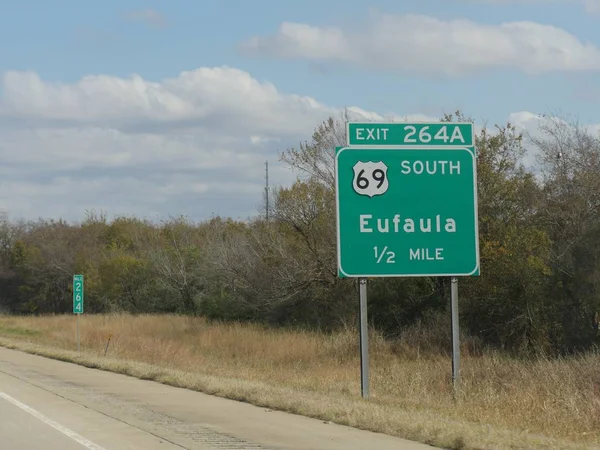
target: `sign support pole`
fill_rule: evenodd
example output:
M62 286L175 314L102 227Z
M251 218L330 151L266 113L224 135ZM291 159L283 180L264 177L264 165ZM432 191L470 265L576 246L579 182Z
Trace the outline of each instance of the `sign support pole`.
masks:
M361 368L361 394L363 398L369 398L369 359L368 336L367 304L367 278L360 278L359 283L360 313L360 346Z
M79 318L80 314L76 314L77 319L76 323L77 337L77 351L79 354L80 350L80 337L79 322Z
M452 333L452 377L454 390L457 391L460 385L460 347L459 324L458 301L458 277L451 277L451 311Z

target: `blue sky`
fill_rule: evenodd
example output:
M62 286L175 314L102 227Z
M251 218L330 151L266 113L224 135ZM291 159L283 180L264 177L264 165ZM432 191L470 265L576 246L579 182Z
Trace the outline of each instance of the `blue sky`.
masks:
M537 113L559 112L577 116L583 123L600 124L600 0L433 0L407 1L302 0L106 1L100 2L23 0L19 2L0 1L0 41L0 154L5 159L0 206L15 217L60 216L80 220L85 209L96 208L112 214L132 213L156 217L182 213L198 219L214 214L241 216L255 214L261 200L262 160L274 160L274 182L289 183L292 175L276 165L276 152L308 137L322 118L348 105L381 115L436 117L459 108L478 121L503 122ZM309 97L319 104L313 107L293 96ZM232 180L229 188L223 186L223 179Z

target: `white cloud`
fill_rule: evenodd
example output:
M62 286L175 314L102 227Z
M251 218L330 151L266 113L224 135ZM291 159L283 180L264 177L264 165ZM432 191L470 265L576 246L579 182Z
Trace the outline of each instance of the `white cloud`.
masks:
M64 217L71 220L83 218L84 210L94 208L112 214L134 213L143 216L185 214L195 219L208 218L212 213L242 218L256 214L262 202L265 160L269 160L270 178L273 185L289 183L295 175L278 161L277 153L310 137L315 127L330 115L338 115L340 110L323 104L312 98L282 93L269 83L259 81L243 71L226 67L195 69L159 82L146 80L136 75L126 78L103 75L87 76L75 83L51 83L43 80L34 72L8 72L1 78L0 109L0 209L6 209L14 217ZM382 116L355 108L352 114L382 120Z
M127 19L131 21L137 21L142 22L150 26L155 27L164 27L166 24L166 19L164 15L153 9L149 8L150 9L137 10L129 12L126 16Z
M600 0L581 0L586 10L587 11L593 13L600 13Z
M600 134L600 124L581 123L576 119L548 114L540 114L527 111L513 112L509 115L508 120L519 129L536 137L541 137L540 127L545 126L550 126L556 123L561 123L567 126L575 126L591 134L596 135Z
M133 127L151 123L157 126L181 127L203 125L216 118L220 120L210 124L211 128L226 123L230 131L244 134L249 130L268 133L272 131L291 133L313 126L315 113L323 115L333 111L310 97L281 94L271 83L261 83L246 72L228 67L202 68L181 73L178 77L157 82L150 82L135 74L127 79L105 75L88 76L73 84L43 82L35 72L8 72L3 76L4 100L0 110L0 114L15 116L22 118L67 121L71 123L113 126L121 128Z
M467 0L465 1L480 3L508 4L538 3L541 4L577 4L583 6L584 10L590 13L596 13L600 12L600 0Z
M110 216L117 214L135 215L154 219L183 214L193 219L205 219L214 214L242 218L257 214L261 206L264 186L264 161L269 160L271 185L289 184L296 175L278 161L277 153L310 138L315 127L330 114L339 117L340 109L322 104L313 98L281 93L271 84L254 79L246 72L229 68L201 68L161 82L152 82L136 76L125 79L107 76L88 76L77 82L61 84L45 82L35 73L11 72L4 76L0 100L0 208L9 212L11 218L63 217L69 220L81 220L86 210L104 211ZM434 121L439 118L419 113L403 115L377 113L354 106L347 108L355 120L373 121ZM517 113L510 117L527 129L536 125L527 113Z
M430 16L410 14L402 15L374 14L363 29L353 28L346 30L334 27L322 27L284 21L274 35L253 37L241 44L241 49L251 54L283 58L301 58L349 63L368 69L380 69L404 72L461 75L487 69L507 67L533 74L552 71L569 71L600 70L600 49L590 43L580 41L577 37L560 28L528 21L508 22L497 25L480 24L469 20L441 20Z
M600 124L586 123L581 123L577 120L569 117L563 117L558 115L533 113L529 111L512 112L508 117L508 121L515 126L518 132L522 132L525 138L524 143L526 152L522 161L525 166L531 170L536 171L539 167L539 163L537 160L537 150L530 140L530 138L539 139L545 139L550 138L548 134L541 130L545 127L553 129L559 124L569 127L575 126L595 136L600 136Z

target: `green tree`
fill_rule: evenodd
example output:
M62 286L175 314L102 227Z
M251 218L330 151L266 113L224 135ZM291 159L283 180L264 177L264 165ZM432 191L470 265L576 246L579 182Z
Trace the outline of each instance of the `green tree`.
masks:
M201 251L202 243L197 229L186 218L180 217L164 222L161 228L148 228L137 237L136 245L140 248L140 252L147 261L157 279L158 284L167 292L176 295L179 299L179 305L176 310L193 315L198 312L198 302L204 288L204 281L202 277L202 264Z
M576 123L545 114L539 130L531 139L539 154L545 201L540 215L552 241L549 263L553 272L552 280L548 287L547 296L551 304L555 346L564 351L584 350L598 340L593 324L593 318L600 309L600 270L598 264L600 251L600 135Z
M542 193L532 173L526 171L520 161L524 153L523 137L511 123L504 126L497 126L494 134L484 128L477 137L478 202L479 206L481 267L481 277L465 280L461 304L463 323L469 330L489 344L503 348L522 351L542 350L547 352L550 347L545 288L550 271L547 263L550 242L544 229L540 226L539 214L542 207Z

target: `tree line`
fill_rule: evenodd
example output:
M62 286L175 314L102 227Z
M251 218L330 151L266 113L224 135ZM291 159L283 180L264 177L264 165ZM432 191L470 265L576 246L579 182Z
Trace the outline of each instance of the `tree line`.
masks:
M281 159L299 173L294 185L273 189L267 215L244 221L216 217L196 224L181 216L157 223L133 217L119 217L109 221L101 214L89 213L80 224L51 219L11 222L6 215L0 221L0 312L19 314L67 313L72 311L72 275L85 274L85 313L129 312L134 313L177 313L203 316L211 320L258 322L273 326L292 326L328 331L357 324L357 280L337 278L334 158L336 147L345 145L347 114L329 118L315 129L311 139L281 153ZM511 123L483 129L476 135L481 265L481 277L460 278L460 314L462 331L475 343L516 353L561 354L588 349L600 342L598 327L600 301L600 137L583 127L550 117L534 136L523 136ZM449 321L449 278L378 278L369 281L369 318L372 326L391 339L402 339L415 323L432 336L447 329ZM522 162L526 147L534 148L538 158L537 169L527 169ZM446 121L471 121L459 112L442 117Z

